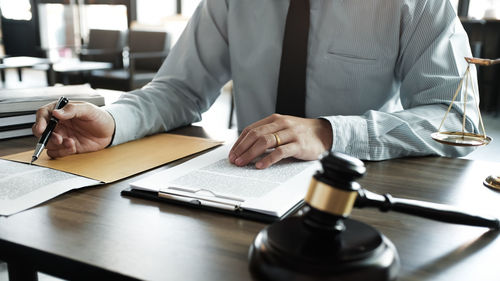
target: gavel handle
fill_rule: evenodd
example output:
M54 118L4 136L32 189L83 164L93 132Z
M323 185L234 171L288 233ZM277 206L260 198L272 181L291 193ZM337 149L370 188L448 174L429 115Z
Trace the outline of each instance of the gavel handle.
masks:
M491 229L500 230L500 221L498 218L479 215L467 213L456 208L448 205L434 203L409 199L395 198L389 194L381 195L364 189L360 189L354 206L358 208L371 207L375 207L380 209L381 211L386 212L391 210L397 212L421 217L438 221L456 224L468 225L472 226L487 227Z

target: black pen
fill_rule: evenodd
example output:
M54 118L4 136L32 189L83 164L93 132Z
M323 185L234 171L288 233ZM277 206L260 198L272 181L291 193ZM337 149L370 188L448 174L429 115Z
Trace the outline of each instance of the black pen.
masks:
M34 151L30 165L31 164L38 159L39 156L45 147L59 120L56 118L52 116L47 126L39 140ZM56 104L54 109L60 109L62 108L69 102L67 98L64 97L60 97L60 98Z

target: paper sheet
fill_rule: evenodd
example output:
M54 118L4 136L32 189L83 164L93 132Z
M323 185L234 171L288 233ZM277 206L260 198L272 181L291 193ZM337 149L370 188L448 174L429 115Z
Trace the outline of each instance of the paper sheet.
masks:
M51 169L10 161L0 159L0 215L7 216L35 206L70 190L100 184L100 181L90 179Z
M210 195L221 198L232 198L242 201L240 208L251 210L280 217L304 198L313 174L320 166L318 161L298 161L290 159L285 159L266 169L261 170L255 169L254 162L244 167L238 167L228 162L227 156L231 146L226 145L173 168L158 173L131 184L132 188L158 192L174 187L173 194L185 196L190 192L197 196L205 196Z

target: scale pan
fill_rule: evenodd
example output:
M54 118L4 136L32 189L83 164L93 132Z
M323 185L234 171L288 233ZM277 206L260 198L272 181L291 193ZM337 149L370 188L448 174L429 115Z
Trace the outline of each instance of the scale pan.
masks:
M444 144L456 146L479 146L486 145L490 143L492 139L488 136L483 135L479 134L468 133L458 132L436 132L430 135L436 141Z

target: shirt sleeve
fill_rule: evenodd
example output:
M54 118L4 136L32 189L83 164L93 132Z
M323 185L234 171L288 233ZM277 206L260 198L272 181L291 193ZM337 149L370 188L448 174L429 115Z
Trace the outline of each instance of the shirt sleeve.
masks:
M123 94L118 101L105 107L115 120L116 127L112 146L158 132L166 131L201 120L201 113L205 112L213 103L220 93L220 89L230 78L227 32L227 6L225 0L216 0L212 1L202 1L193 15L183 33L171 51L153 80L141 89Z
M465 155L473 150L469 148L444 145L434 141L430 135L437 131L454 94L468 66L464 58L471 55L468 38L449 1L443 0L412 1L414 6L405 6L402 13L399 54L394 73L395 79L400 81L400 97L403 110L398 112L367 111L363 116L329 116L323 117L331 123L333 134L332 150L342 152L365 160L379 160L407 156L437 155L454 157ZM475 67L471 67L472 85L469 84L466 93L468 102L466 124L466 131L477 132L478 116L477 111L471 109L475 108L472 87L475 87L477 94L477 80ZM461 105L463 97L459 95L453 104L452 109L445 121L441 131L461 131L463 114Z

